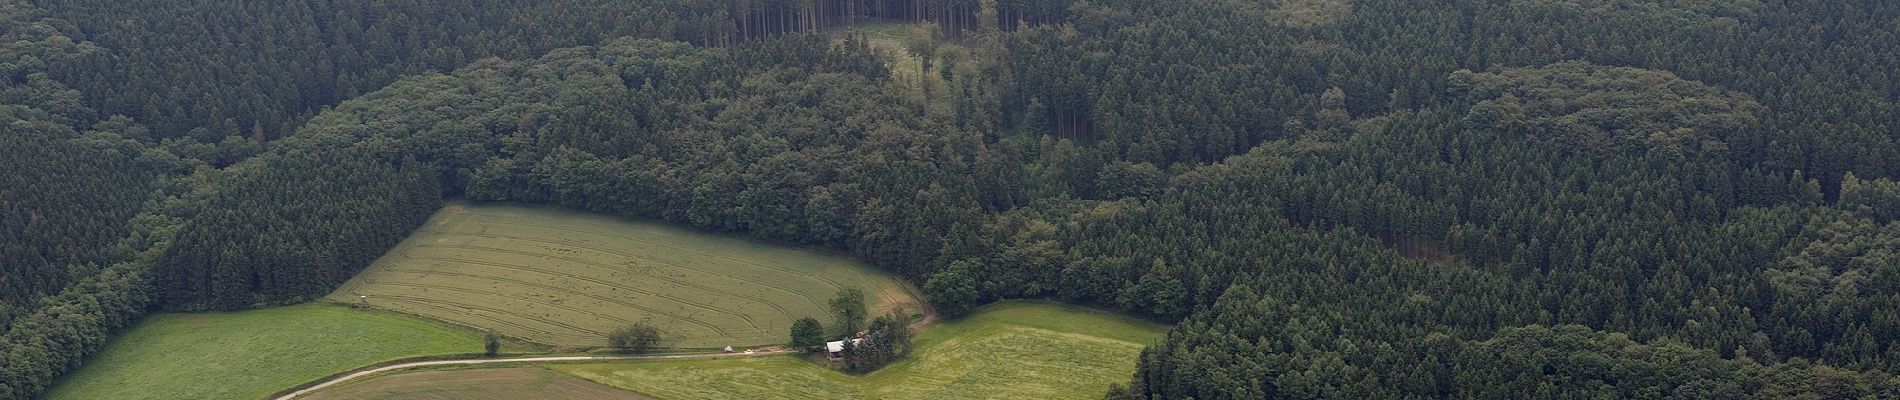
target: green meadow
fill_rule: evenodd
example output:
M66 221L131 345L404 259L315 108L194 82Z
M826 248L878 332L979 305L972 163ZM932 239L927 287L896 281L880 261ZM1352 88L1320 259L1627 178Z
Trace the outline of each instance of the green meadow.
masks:
M801 317L828 318L825 302L847 287L862 289L873 314L897 310L914 314L919 308L914 294L900 281L856 261L819 252L669 226L549 208L451 203L393 250L331 294L330 299L425 316L542 343L566 347L603 347L608 332L639 322L651 323L663 332L663 348L712 348L777 344L783 342L792 322Z
M629 392L537 367L503 367L497 368L436 370L385 375L346 383L299 397L300 400L507 400L532 399L588 400L641 400L646 398Z
M1160 339L1166 327L1084 308L1037 302L1012 302L991 306L967 318L930 325L915 337L912 357L865 376L846 375L805 357L794 356L740 359L554 364L547 368L661 399L954 399L958 398L1099 399L1109 385L1127 381L1143 346Z
M392 360L418 356L481 352L480 335L466 329L389 312L318 303L231 313L161 314L149 318L119 337L46 395L47 399L259 399L288 388L337 373Z

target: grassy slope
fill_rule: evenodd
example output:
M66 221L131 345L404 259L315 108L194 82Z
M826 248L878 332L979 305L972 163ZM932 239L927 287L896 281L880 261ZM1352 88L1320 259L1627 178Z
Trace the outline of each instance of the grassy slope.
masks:
M307 304L234 313L168 314L154 316L124 334L48 393L47 399L259 399L280 390L343 371L400 358L425 355L480 352L479 335L460 328L388 312L361 310L331 304Z
M536 367L439 370L388 375L347 383L310 394L301 398L305 400L364 400L387 399L428 400L568 399L581 400L607 399L622 400L641 400L643 396Z
M334 301L355 303L365 294L370 306L407 312L471 326L495 329L503 334L556 345L580 347L604 345L606 333L642 320L654 324L667 334L662 346L678 348L711 348L778 344L795 318L828 316L824 303L844 287L865 289L874 313L897 308L916 311L914 295L898 280L853 260L800 249L667 226L549 208L452 203L396 248L329 296Z
M1160 338L1165 327L1087 309L1040 302L1017 302L989 307L968 318L932 325L915 338L916 351L911 358L863 377L846 375L800 357L549 365L552 369L663 399L757 399L772 398L813 399L862 398L901 399L986 398L1057 399L1099 398L1108 385L1126 380L1142 347Z

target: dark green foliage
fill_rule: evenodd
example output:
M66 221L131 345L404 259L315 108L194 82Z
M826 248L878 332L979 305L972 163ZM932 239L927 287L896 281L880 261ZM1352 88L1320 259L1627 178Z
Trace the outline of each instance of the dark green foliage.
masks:
M122 117L102 121L93 110L84 106L81 93L46 75L52 65L101 52L93 44L74 39L70 24L24 2L0 1L0 49L0 160L5 160L0 172L0 333L16 315L33 312L38 298L57 293L88 276L130 256L131 249L112 245L129 232L130 219L137 214L159 180L181 168L160 152L150 152L135 143L149 132L141 125Z
M1894 79L1883 72L1900 61L1890 47L1900 38L1890 27L1895 5L1878 2L1818 5L1799 1L1687 3L1680 2L1400 0L1352 1L1339 18L1318 23L1271 23L1289 18L1278 8L1328 2L1283 2L1271 4L1106 0L1075 7L1071 25L1038 28L1010 36L1003 112L1036 111L1002 118L1025 126L1049 126L1062 136L1108 142L1130 162L1215 161L1266 141L1303 136L1306 129L1325 128L1320 98L1333 87L1341 89L1346 115L1367 116L1441 102L1456 84L1441 77L1456 70L1491 71L1506 67L1532 67L1570 60L1668 71L1761 99L1768 112L1751 127L1734 133L1728 144L1742 164L1763 163L1781 174L1802 169L1832 189L1844 172L1900 174L1894 139Z
M135 260L103 270L40 302L41 309L15 318L11 327L0 340L0 398L32 398L50 386L56 377L81 365L82 361L103 346L118 329L128 326L141 316L149 300L146 271L151 260Z
M497 355L501 348L500 336L492 329L489 329L484 332L484 355L491 357Z
M1766 263L1814 240L1793 217L1819 211L1822 185L1798 172L1735 164L1763 107L1749 98L1659 71L1570 63L1483 73L1446 73L1433 80L1460 91L1385 114L1355 111L1351 88L1299 97L1316 108L1299 118L1302 135L1267 141L1215 165L1159 167L1126 158L1115 143L1016 137L985 138L917 118L905 96L879 88L876 69L858 69L852 44L822 46L794 38L728 50L699 50L643 40L554 53L536 62L488 62L451 75L413 78L321 117L284 145L390 139L386 147L449 167L472 195L659 218L778 239L847 248L875 264L924 280L925 292L946 314L994 299L1051 296L1174 320L1196 317L1233 289L1244 288L1274 299L1311 338L1342 338L1370 348L1399 348L1405 338L1442 334L1451 340L1482 341L1509 327L1579 325L1646 343L1667 339L1729 358L1743 350L1771 364L1798 357L1876 366L1887 362L1884 324L1818 329L1800 315L1825 312L1873 313L1883 302L1847 302L1776 309L1787 302L1767 294ZM1408 372L1353 375L1362 389L1405 380L1420 393L1433 393L1448 379ZM1247 319L1232 315L1179 329L1184 335ZM630 115L575 125L560 115ZM829 60L804 69L774 64L773 59ZM521 79L548 71L568 71L561 80ZM1315 376L1287 376L1288 386L1308 385ZM634 81L639 89L593 92ZM1233 351L1217 340L1205 345L1209 351ZM425 126L392 132L376 126ZM1175 367L1151 359L1155 372ZM655 76L694 76L648 83ZM1130 391L1152 390L1140 380Z
M842 353L844 370L853 373L870 373L908 355L911 350L910 331L901 316L893 315L876 317L869 325L865 336L856 341L847 339Z
M247 5L63 0L1 3L0 112L8 136L1 155L21 166L0 176L0 314L9 316L0 398L31 398L154 300L172 309L238 308L320 296L417 225L443 195L564 206L844 250L920 283L938 310L952 316L993 299L1054 297L1182 323L1143 357L1137 377L1111 397L1558 398L1883 398L1897 391L1889 371L1900 369L1899 176L1896 3L1877 1L1366 0L1257 2L1105 0L717 2L708 1L268 2ZM797 34L849 23L854 16L934 22L957 46L921 41L911 45L947 83L916 91L861 39ZM903 355L903 321L875 319L845 369L864 373ZM864 328L861 293L855 315L838 324L849 334Z
M1844 177L1837 206L1871 219L1877 224L1900 220L1900 183L1889 179L1863 180L1850 173Z
M27 306L41 295L58 292L71 283L103 267L102 262L111 256L124 257L123 250L108 247L128 232L128 220L139 211L145 198L150 195L154 173L144 171L138 162L139 148L102 140L80 140L72 130L59 127L53 132L34 132L18 123L0 127L0 156L9 166L0 176L0 306L0 311ZM9 312L0 312L0 329L14 315Z
M83 104L83 95L47 74L50 65L99 54L100 48L78 39L72 25L24 2L0 0L0 56L0 159L6 167L0 169L0 398L35 398L54 382L58 376L77 367L110 339L113 333L137 320L147 308L151 294L149 271L178 223L173 211L184 203L172 197L190 189L177 187L176 177L192 167L168 153L138 146L149 132L135 121L124 117L102 118Z
M262 157L233 168L213 183L217 187L206 207L179 231L157 272L158 298L164 308L179 310L232 309L298 302L322 296L393 246L441 206L436 169L413 161L385 161L358 150L293 151Z
M90 118L90 106L109 114L126 115L148 122L160 136L214 144L231 137L262 140L287 136L322 108L376 90L404 76L433 71L448 71L485 58L528 59L559 48L599 44L608 39L626 36L685 41L707 46L725 46L790 33L809 33L867 17L891 20L937 20L949 34L976 29L977 5L974 1L821 0L811 1L607 0L514 0L450 3L408 0L390 1L338 0L254 3L235 8L219 1L199 0L140 3L96 0L36 1L47 13L72 21L58 26L76 39L97 43L74 56L43 60L54 65L51 77L71 83L89 96L76 96L65 102ZM1005 13L994 17L1008 27L1053 20L1067 11L1067 1L1040 0L1031 2L1006 1Z
M923 287L925 298L934 306L935 310L946 316L954 317L964 315L979 305L980 290L977 275L981 267L970 261L956 261L946 269L933 274Z
M826 336L822 324L814 318L804 317L794 322L790 329L790 339L789 346L795 349L813 349L824 345Z
M1101 198L1108 199L1117 199L1125 197L1147 197L1158 193L1163 187L1165 183L1163 174L1151 163L1132 163L1123 161L1108 164L1103 166L1095 187Z
M657 328L649 324L642 322L611 332L608 336L607 345L622 352L640 354L648 353L656 349L662 340L662 334Z
M0 261L0 281L10 285L0 291L6 301L0 301L0 329L0 398L33 398L50 386L56 377L75 368L106 343L117 330L137 321L151 301L151 270L179 222L177 210L190 204L173 196L192 189L176 186L174 173L182 163L164 153L140 149L105 126L80 137L39 117L34 121L16 121L0 129L7 139L0 142L0 151L15 167L0 175L0 218L0 255L10 257ZM50 129L46 132L23 132L29 127Z
M862 291L856 288L847 288L840 291L837 296L830 300L828 304L837 322L837 326L841 334L848 337L857 333L863 326L863 322L868 313Z

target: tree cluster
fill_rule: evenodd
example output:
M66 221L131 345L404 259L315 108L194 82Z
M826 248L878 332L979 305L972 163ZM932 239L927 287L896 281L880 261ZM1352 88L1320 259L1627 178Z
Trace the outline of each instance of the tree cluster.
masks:
M616 349L622 352L640 354L648 353L658 348L663 336L659 329L647 323L642 322L610 332L607 338L608 347Z
M846 339L842 353L842 368L848 372L861 374L875 371L908 355L911 350L910 328L901 316L887 315L873 319L868 327L866 334L861 340Z

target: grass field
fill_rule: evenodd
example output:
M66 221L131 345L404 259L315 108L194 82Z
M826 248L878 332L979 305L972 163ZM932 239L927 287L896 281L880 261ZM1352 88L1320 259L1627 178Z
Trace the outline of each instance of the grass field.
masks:
M709 348L783 343L793 320L809 316L829 321L825 302L843 288L864 289L874 314L896 309L917 312L915 296L901 282L855 261L805 250L666 226L544 208L451 203L392 251L329 296L335 301L356 302L477 327L495 329L503 334L559 346L602 346L607 332L645 320L664 331L664 348Z
M1163 326L1081 308L1044 303L1008 303L990 307L968 318L930 326L915 338L916 350L910 358L863 377L840 373L801 357L636 362L548 365L551 369L663 399L833 399L856 398L887 399L1014 398L1025 399L1099 399L1110 384L1128 381L1141 347L1160 339Z
M257 399L306 382L359 367L411 356L480 352L482 348L477 334L468 330L393 313L326 304L309 304L232 313L168 314L153 316L121 336L47 394L47 399Z
M625 400L640 400L646 397L586 380L536 367L515 367L509 368L463 369L413 372L377 377L325 389L299 398L306 400L505 400L522 399Z

